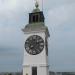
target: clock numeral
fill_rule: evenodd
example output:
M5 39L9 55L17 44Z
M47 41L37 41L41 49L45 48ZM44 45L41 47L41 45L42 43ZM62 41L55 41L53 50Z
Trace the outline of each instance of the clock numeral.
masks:
M36 39L36 36L33 36L33 39Z
M29 50L29 53L32 54L32 50Z
M36 54L36 51L33 51L33 54Z
M37 49L37 53L40 53L40 51L41 50Z
M29 50L29 47L26 47L26 50Z
M40 43L40 45L44 45L44 43Z

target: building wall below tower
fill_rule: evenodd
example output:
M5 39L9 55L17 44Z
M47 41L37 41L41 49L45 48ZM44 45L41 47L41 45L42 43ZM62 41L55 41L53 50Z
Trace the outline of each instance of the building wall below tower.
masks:
M32 67L37 67L37 75L49 75L48 68L47 66L28 66L30 67L24 66L23 69L23 75L32 75Z

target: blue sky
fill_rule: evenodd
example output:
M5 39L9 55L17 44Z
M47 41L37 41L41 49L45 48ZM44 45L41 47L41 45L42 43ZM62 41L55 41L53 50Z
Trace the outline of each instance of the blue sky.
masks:
M49 30L51 37L50 35L49 42L49 60L50 70L55 71L75 71L75 0L43 0L43 10L45 17L45 21L46 27L47 25ZM22 31L21 30L28 22L28 13L29 13L33 10L35 1L33 0L0 0L0 72L5 71L21 71L22 69L23 56L24 42L24 35ZM42 0L39 0L40 9L42 10Z

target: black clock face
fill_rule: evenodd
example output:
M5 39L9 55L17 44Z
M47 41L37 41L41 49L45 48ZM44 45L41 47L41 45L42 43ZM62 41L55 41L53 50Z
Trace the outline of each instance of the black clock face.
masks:
M42 52L42 51L44 47L44 40L42 39L43 38L37 35L33 35L31 36L26 40L25 44L25 48L27 52L28 53L32 55L36 55Z

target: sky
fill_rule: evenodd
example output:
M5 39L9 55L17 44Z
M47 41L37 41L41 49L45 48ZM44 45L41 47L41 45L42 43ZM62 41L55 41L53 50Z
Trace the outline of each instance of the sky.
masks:
M50 69L51 71L60 72L75 72L75 0L43 0L43 8L42 5L42 0L38 0L39 2L39 7L41 11L42 9L45 17L45 24L48 28L50 33L49 44L49 61ZM28 24L28 13L32 12L32 11L35 7L35 0L0 0L0 72L15 72L22 71L23 54L24 46L24 35L21 29L25 27L26 24Z

